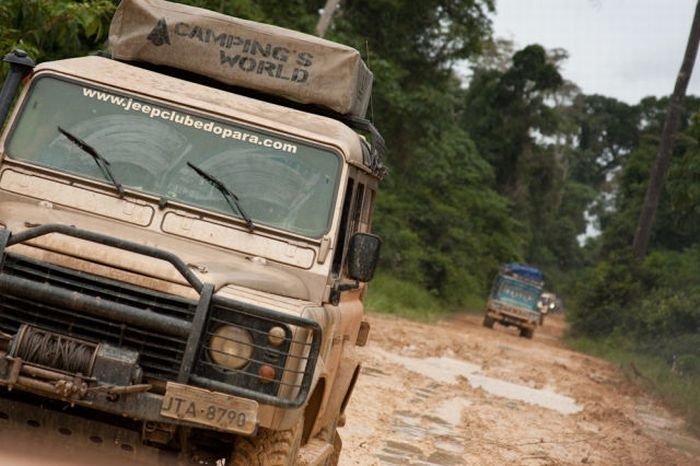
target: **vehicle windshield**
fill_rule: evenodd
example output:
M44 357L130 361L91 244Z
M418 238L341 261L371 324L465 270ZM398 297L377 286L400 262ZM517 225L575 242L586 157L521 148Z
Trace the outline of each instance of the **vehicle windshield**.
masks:
M88 144L108 162L114 176L126 190L139 190L173 202L181 202L230 216L236 216L220 191L188 166L188 162L213 175L236 194L242 207L256 225L266 224L311 237L320 237L328 230L340 172L340 157L334 152L281 135L193 113L158 102L48 77L35 80L6 145L8 157L105 182L104 175L91 156L63 135L59 127Z
M497 280L493 296L496 299L511 305L532 310L536 310L538 301L540 294L540 289L532 285L507 277L499 276Z

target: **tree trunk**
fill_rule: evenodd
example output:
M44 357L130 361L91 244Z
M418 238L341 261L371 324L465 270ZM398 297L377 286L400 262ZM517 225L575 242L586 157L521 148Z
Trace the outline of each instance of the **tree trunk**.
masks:
M643 259L647 252L652 227L654 222L659 199L670 162L674 139L679 123L686 91L696 58L700 36L700 0L698 0L688 40L684 58L677 76L676 83L668 107L655 164L652 170L634 239L633 246L635 257L639 260Z
M327 0L325 5L323 9L323 12L316 27L316 34L320 37L324 37L327 30L331 22L340 0Z

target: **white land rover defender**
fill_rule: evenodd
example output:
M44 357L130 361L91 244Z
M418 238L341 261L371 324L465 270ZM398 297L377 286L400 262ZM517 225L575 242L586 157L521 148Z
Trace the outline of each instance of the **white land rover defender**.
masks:
M384 141L364 117L371 87L371 75L353 49L311 36L159 0L123 0L110 29L111 57L90 56L43 63L37 66L20 50L4 57L11 69L0 96L0 251L0 410L3 426L29 424L119 445L128 452L170 452L185 464L265 465L336 464L340 449L338 431L361 366L355 348L365 344L370 326L364 321L362 301L377 262L380 240L370 233L373 202L384 170L380 159Z

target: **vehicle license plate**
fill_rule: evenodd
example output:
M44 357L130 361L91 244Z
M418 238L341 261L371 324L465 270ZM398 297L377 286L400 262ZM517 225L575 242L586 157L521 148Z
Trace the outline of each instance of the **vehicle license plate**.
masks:
M226 431L249 434L254 433L257 427L257 417L258 405L256 401L220 393L215 393L204 389L168 382L162 404L160 414L163 416L205 425Z

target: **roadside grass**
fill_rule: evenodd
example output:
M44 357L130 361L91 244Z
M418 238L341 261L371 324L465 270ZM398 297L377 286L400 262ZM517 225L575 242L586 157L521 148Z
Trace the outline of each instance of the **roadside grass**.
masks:
M700 377L696 374L681 374L673 370L662 358L635 351L635 344L628 338L618 336L601 339L577 338L567 338L569 345L575 350L605 359L619 365L632 380L645 390L652 393L674 412L682 416L687 420L689 430L696 435L700 435Z
M372 312L390 314L417 321L430 322L454 314L457 310L446 305L429 292L418 286L387 275L379 274L371 282L365 302L366 309ZM485 301L480 297L467 296L460 308L460 312L463 308L470 309L472 313L483 312Z
M422 288L387 275L379 274L371 282L365 302L366 308L370 311L395 315L421 321L432 321L445 314L444 308L440 303L438 299Z

